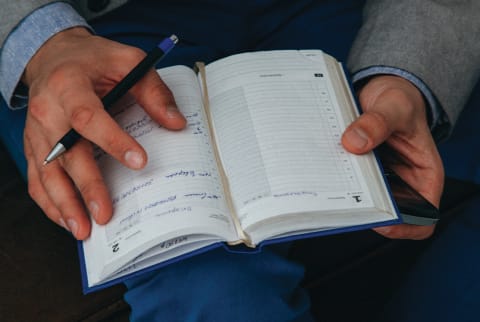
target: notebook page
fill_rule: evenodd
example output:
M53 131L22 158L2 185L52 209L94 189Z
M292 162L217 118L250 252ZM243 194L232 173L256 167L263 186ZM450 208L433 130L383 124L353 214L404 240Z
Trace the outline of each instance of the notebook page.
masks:
M361 175L356 156L347 153L340 144L342 132L351 120L343 120L331 85L327 80L328 72L320 51L277 51L250 53L232 56L208 65L206 71L211 114L221 158L230 186L236 210L244 227L276 214L315 211L327 209L339 209L373 207L372 201L366 181Z
M97 151L97 160L110 191L114 207L114 216L106 226L93 225L92 237L83 244L87 255L95 253L105 262L116 261L126 262L139 255L138 251L139 245L151 246L149 241L158 235L163 234L169 238L175 238L175 232L204 234L209 233L235 240L235 232L225 204L217 167L212 155L212 149L197 80L192 70L182 66L160 70L161 76L174 94L177 104L187 120L187 128L181 131L169 131L159 126L149 118L139 106L132 102L121 107L115 116L117 122L137 140L147 151L149 160L146 168L140 171L129 170L112 158L101 151ZM190 238L179 238L178 247L183 243L191 242ZM100 247L104 247L101 252L96 252Z

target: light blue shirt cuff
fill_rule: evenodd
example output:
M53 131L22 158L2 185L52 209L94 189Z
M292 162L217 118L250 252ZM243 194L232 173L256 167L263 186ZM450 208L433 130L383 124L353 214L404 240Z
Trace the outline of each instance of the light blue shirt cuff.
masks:
M19 24L10 34L6 40L0 54L0 91L8 105L12 108L19 108L27 106L28 90L20 81L21 78L27 64L40 47L51 37L61 31L73 27L82 26L92 30L83 17L80 16L69 4L62 2L56 2L37 9L24 19Z
M438 129L442 129L441 133L448 124L448 119L440 104L426 84L420 79L414 75L404 70L387 66L373 66L359 71L352 76L352 80L354 84L373 76L384 74L399 76L411 82L420 90L426 101L429 109L430 123L430 128L433 134Z

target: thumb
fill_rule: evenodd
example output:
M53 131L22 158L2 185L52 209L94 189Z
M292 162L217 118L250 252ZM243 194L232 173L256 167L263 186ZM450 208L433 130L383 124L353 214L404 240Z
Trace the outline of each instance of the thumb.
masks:
M366 112L359 117L358 119L351 123L343 133L341 141L346 150L355 154L362 154L368 152L385 141L392 133L394 127L390 125L386 116L378 112Z
M166 128L172 130L179 130L185 127L186 123L186 119L179 111L172 93L156 72L152 69L143 77L141 81L136 84L132 89L132 93L136 100L150 116L155 121Z

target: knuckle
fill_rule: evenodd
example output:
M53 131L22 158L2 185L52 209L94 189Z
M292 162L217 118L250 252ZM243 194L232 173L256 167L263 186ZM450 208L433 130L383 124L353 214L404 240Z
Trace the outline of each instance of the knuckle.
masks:
M132 47L123 47L114 54L111 58L113 60L119 60L123 62L122 66L117 66L109 70L110 76L114 80L119 81L137 65L146 55L144 51L138 48Z
M60 156L57 160L60 165L67 173L70 172L75 160L74 161L74 156L71 155L73 154L72 152L74 151L68 150Z
M36 119L39 120L44 119L48 111L48 107L46 102L41 96L37 95L29 97L28 109L29 113Z
M119 145L121 141L121 136L115 133L113 132L115 131L112 131L108 133L103 137L106 147L107 146L114 150L117 150Z
M63 87L66 79L69 79L69 75L71 74L70 68L69 67L64 65L65 64L59 64L53 68L48 77L46 80L47 87L50 88L54 89L58 89Z
M112 133L108 133L108 134L103 135L101 140L102 140L99 144L100 148L106 153L111 155L115 157L122 153L123 150L121 142L122 140L120 136L118 135L113 135Z
M376 111L371 111L366 114L367 118L366 129L367 133L373 131L375 137L383 137L387 135L393 131L391 128L391 123L385 115Z
M39 201L42 199L42 192L43 190L40 182L32 180L29 180L28 183L28 193L32 199L38 202Z
M63 199L58 201L57 204L57 206L62 216L66 217L70 217L74 218L77 215L75 207L72 207L72 201L74 200L75 196L71 196L73 197L69 200Z
M46 216L51 220L56 223L59 224L61 217L62 219L61 214L59 210L53 203L49 202L48 202L41 206L41 207Z
M95 114L94 110L86 106L77 106L72 112L70 118L70 120L72 127L80 131L81 131L88 127Z
M123 156L126 151L132 148L136 144L130 136L121 131L111 131L102 137L104 150L115 157L119 158Z
M110 72L118 75L116 75L119 79L124 77L126 73L127 73L145 57L146 53L142 50L138 48L134 47L122 47L117 50L110 58L113 60L121 60L124 64L110 71Z
M103 185L103 181L102 179L98 177L93 177L95 178L89 178L89 180L85 180L81 182L77 183L77 187L81 195L87 198L89 197L87 196L96 196Z
M48 171L42 170L40 170L39 175L41 184L46 187L50 186L50 185L54 179L55 181L55 176Z
M35 159L33 153L30 143L32 140L33 136L29 127L25 127L23 135L24 149L24 154L29 166L31 162L33 166L33 164Z
M68 150L59 157L58 160L62 168L68 173L73 173L76 166L77 168L79 161L83 159L85 154L91 155L92 153L91 143L86 140L82 139L74 146Z
M376 111L371 111L367 114L371 117L371 121L377 126L384 126L389 123L388 122L387 117L381 113L380 113Z
M143 59L146 55L146 53L142 50L138 48L134 47L129 47L126 51L126 58L132 61L132 63L136 64L139 61Z
M176 106L175 100L173 94L170 89L161 82L155 82L153 85L147 88L147 94L146 92L147 97L153 97L158 101L167 106Z

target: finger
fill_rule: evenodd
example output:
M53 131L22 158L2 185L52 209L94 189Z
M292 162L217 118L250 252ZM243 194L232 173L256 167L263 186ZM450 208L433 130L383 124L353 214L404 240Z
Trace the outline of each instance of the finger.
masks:
M47 167L43 166L39 172L40 178L45 190L56 207L59 210L64 221L72 233L77 239L82 240L88 237L90 232L90 222L83 206L72 183L61 167L57 164L53 164Z
M93 157L93 153L91 144L85 140L81 140L74 147L64 154L61 160L61 164L72 180L80 193L90 214L98 224L104 224L108 222L112 215L112 205L109 193L103 179L100 171Z
M371 111L363 114L357 119L349 125L342 135L342 144L348 151L357 154L366 153L385 141L393 132L397 126L398 119L391 115L386 115L386 111L384 112Z
M38 172L37 174L38 180L42 185L44 190L66 224L66 225L75 237L80 240L87 238L90 232L91 225L82 203L79 199L74 186L69 178L60 166L59 162L54 162L47 166L43 166L42 156L48 151L48 144L44 141L40 140L32 141L31 137L25 138L30 142L31 154L33 156L32 167L36 167ZM58 214L52 214L57 218ZM50 206L47 210L53 209ZM41 201L46 205L44 200ZM60 219L56 222L60 223Z
M73 128L81 135L85 138L96 144L106 152L125 165L133 169L140 169L144 167L147 161L147 155L143 148L132 137L122 130L119 126L104 109L100 100L92 89L88 85L84 85L79 88L67 88L61 95L59 103L65 107L65 112L70 121ZM81 101L79 98L79 93L81 93Z
M133 87L131 92L136 99L137 102L142 106L152 119L166 128L173 130L179 130L184 128L186 124L186 120L183 115L179 111L172 93L166 85L161 79L157 72L152 69Z
M435 225L426 226L422 226L407 224L399 224L401 225L387 226L374 228L373 230L382 235L388 238L395 239L405 239L420 240L425 239L431 236L435 229Z
M30 196L37 204L42 210L47 217L54 222L69 231L69 229L62 217L60 212L53 203L49 197L40 181L38 171L33 157L31 148L29 142L25 142L25 154L27 161L28 192Z
M424 102L418 90L407 81L398 77L384 76L374 78L363 87L359 94L359 99L364 113L347 128L342 137L342 143L347 150L353 153L361 154L369 151L383 142L390 137L393 132L404 135L409 138L413 138L416 133L415 129L418 124L426 123Z
M48 137L54 139L66 133L70 128L64 112L54 95L50 92L34 87L30 89L26 126L26 131L28 132L29 127L33 127L30 133L36 133L31 135L33 137L42 133L45 135L49 130ZM52 140L50 144L55 143Z

